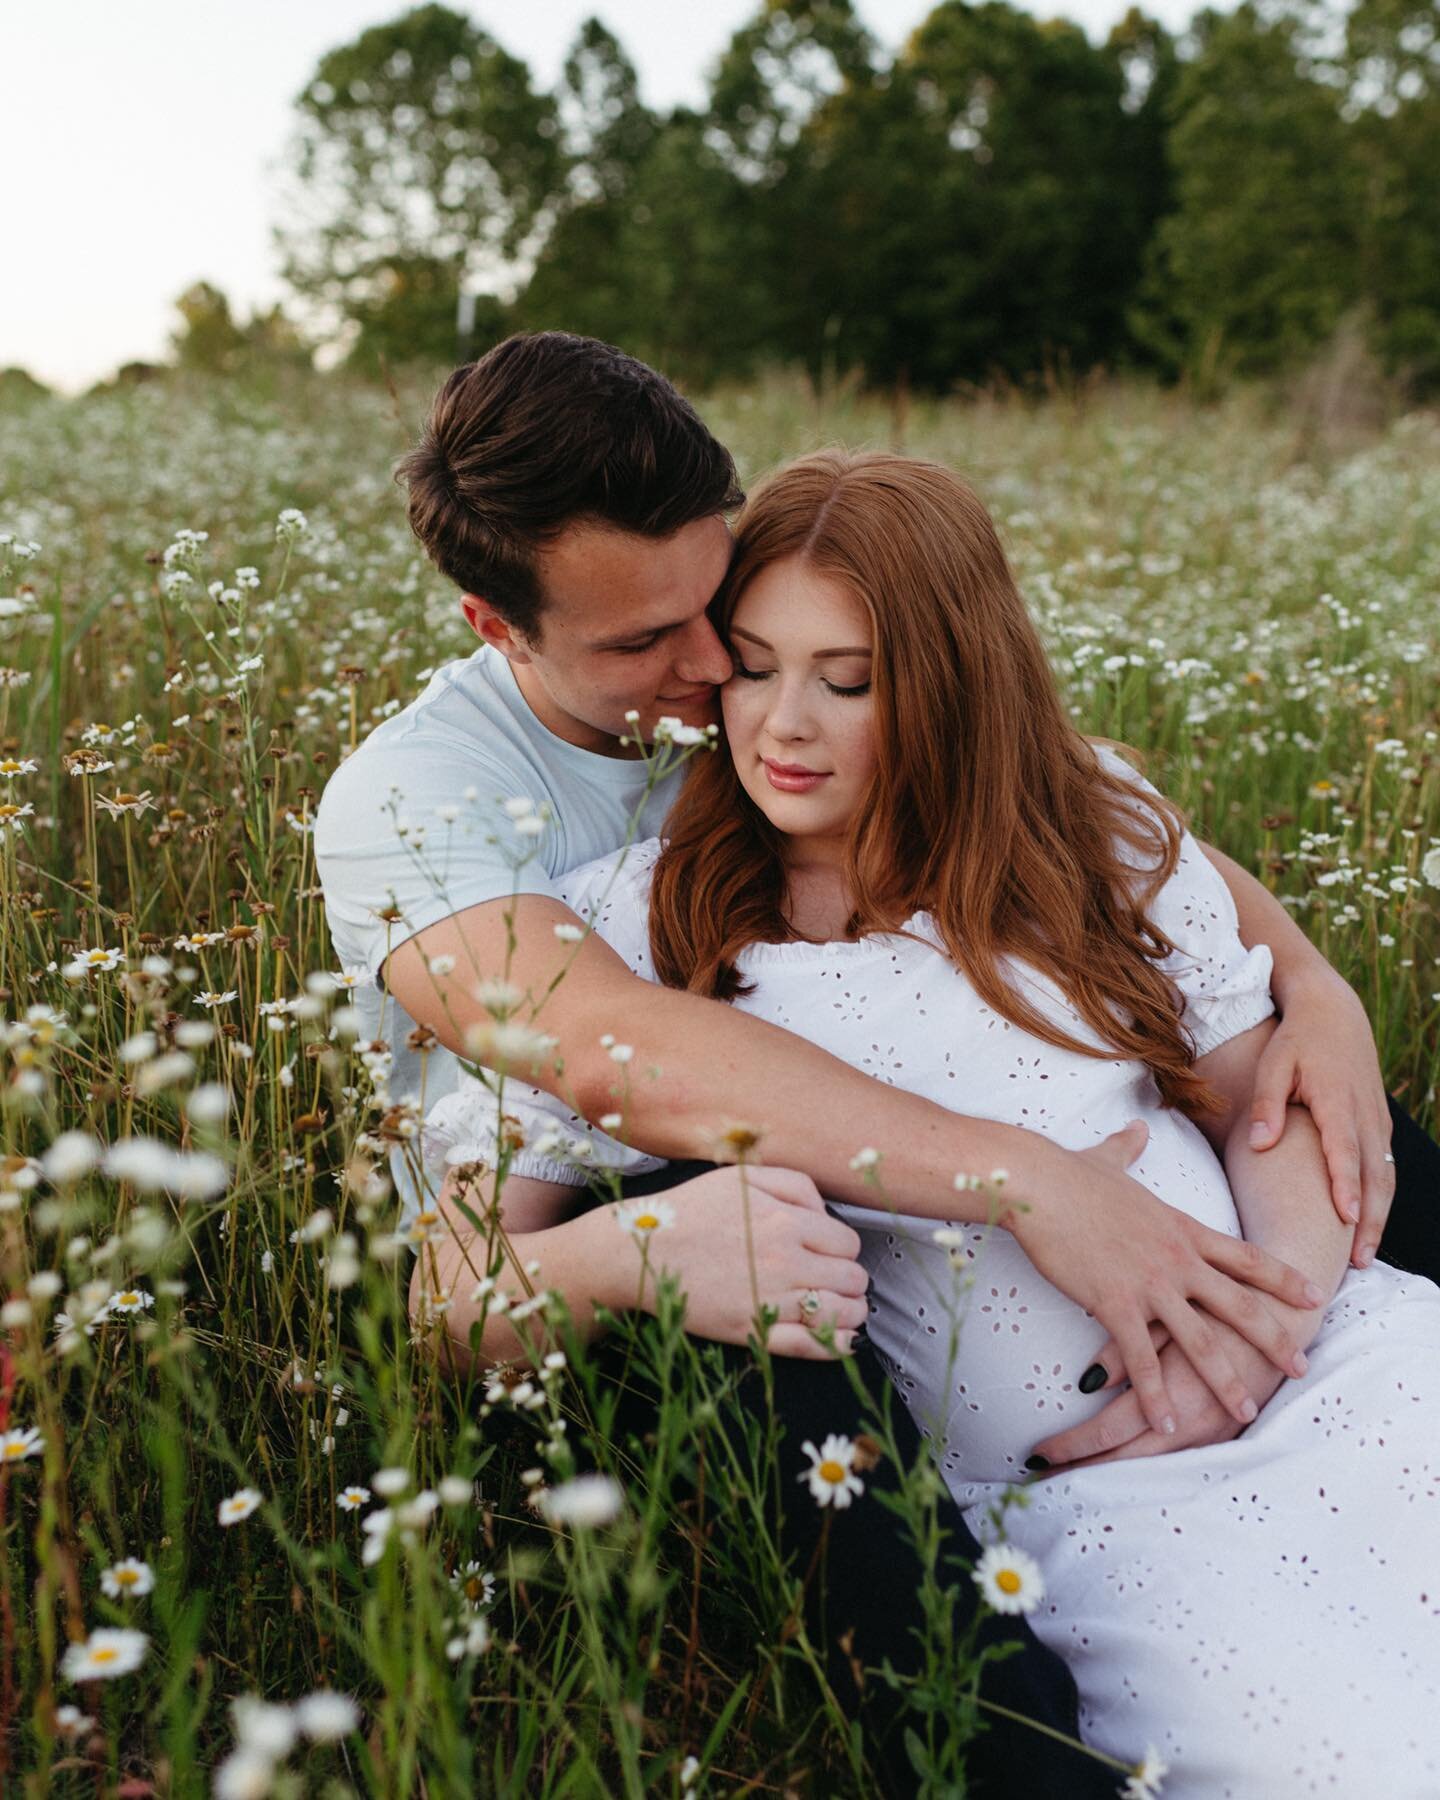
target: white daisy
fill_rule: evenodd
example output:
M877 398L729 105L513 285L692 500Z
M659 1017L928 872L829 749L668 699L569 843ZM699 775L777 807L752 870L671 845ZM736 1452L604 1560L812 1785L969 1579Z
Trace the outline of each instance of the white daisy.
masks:
M213 1800L267 1800L274 1787L276 1771L274 1760L261 1751L245 1746L238 1746L215 1767L213 1783Z
M294 1703L294 1715L302 1734L317 1742L334 1742L354 1731L359 1726L360 1714L355 1701L347 1695L329 1690L314 1690Z
M1142 1762L1133 1770L1120 1794L1122 1800L1153 1800L1161 1793L1163 1779L1168 1772L1168 1767L1153 1746L1148 1747Z
M67 1703L56 1708L54 1718L55 1729L65 1736L76 1737L93 1728L95 1724L94 1717L83 1712L76 1706Z
M0 1433L0 1465L12 1463L41 1454L44 1448L44 1438L36 1427L22 1429L11 1429Z
M249 1517L263 1503L259 1491L246 1487L220 1501L218 1509L218 1520L221 1526L228 1527Z
M832 1505L838 1509L848 1507L852 1499L864 1492L864 1483L854 1471L856 1446L848 1436L829 1434L819 1450L808 1439L801 1447L811 1459L810 1467L800 1472L798 1479L809 1483L812 1496L820 1506Z
M1026 1552L1008 1544L996 1544L986 1548L971 1574L985 1600L996 1612L1013 1615L1031 1613L1043 1598L1045 1587L1039 1565Z
M673 1226L676 1216L672 1204L662 1199L638 1199L623 1202L615 1207L614 1214L617 1224L642 1244L656 1231Z
M62 1660L62 1673L67 1679L78 1682L123 1676L138 1668L146 1655L149 1640L145 1634L134 1630L100 1628L92 1630L85 1642L69 1644Z
M136 1288L114 1292L109 1298L108 1305L111 1310L123 1313L138 1312L153 1306L153 1297L149 1292Z
M341 1490L337 1497L337 1505L345 1511L356 1511L371 1499L371 1489L359 1484L353 1484Z
M488 1623L482 1616L476 1616L465 1622L461 1630L447 1642L445 1648L447 1657L454 1662L465 1656L483 1654L490 1641L490 1631Z
M454 1571L450 1578L451 1587L472 1609L479 1610L493 1603L497 1584L493 1574L485 1570L478 1561L471 1560Z
M609 1524L619 1515L623 1501L622 1489L613 1478L600 1474L583 1474L553 1489L541 1489L533 1496L532 1505L549 1523L591 1527Z
M103 1571L101 1578L102 1589L109 1598L138 1597L149 1593L154 1588L154 1573L149 1564L136 1558L124 1558Z

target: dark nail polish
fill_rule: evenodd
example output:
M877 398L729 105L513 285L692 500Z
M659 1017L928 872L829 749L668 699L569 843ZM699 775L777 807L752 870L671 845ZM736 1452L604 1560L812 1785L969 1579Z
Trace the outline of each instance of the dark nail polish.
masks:
M1079 1379L1078 1386L1080 1392L1087 1395L1092 1394L1104 1386L1108 1378L1108 1373L1104 1365L1097 1362L1089 1367Z
M1051 1465L1048 1459L1036 1453L1027 1459L1024 1465L1026 1469L1032 1472L1040 1472L1049 1469Z

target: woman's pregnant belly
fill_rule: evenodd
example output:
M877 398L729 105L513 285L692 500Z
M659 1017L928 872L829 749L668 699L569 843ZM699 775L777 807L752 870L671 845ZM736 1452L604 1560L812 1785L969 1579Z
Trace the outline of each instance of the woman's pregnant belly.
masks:
M993 1497L988 1490L1027 1478L1024 1464L1038 1441L1091 1417L1114 1398L1114 1390L1085 1396L1077 1384L1108 1336L1091 1315L1040 1274L1011 1233L993 1226L957 1223L945 1229L956 1242L935 1243L943 1221L836 1203L830 1210L857 1229L862 1241L860 1259L871 1276L869 1333L924 1434L934 1441L942 1475L962 1506ZM1182 1117L1156 1107L1144 1113L1152 1137L1130 1174L1159 1197L1216 1229L1239 1236L1238 1221L1223 1170L1200 1132Z

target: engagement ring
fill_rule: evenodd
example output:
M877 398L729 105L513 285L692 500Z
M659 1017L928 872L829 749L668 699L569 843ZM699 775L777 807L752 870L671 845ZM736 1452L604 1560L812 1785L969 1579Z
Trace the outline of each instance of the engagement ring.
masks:
M799 1303L802 1314L808 1316L813 1314L819 1310L820 1298L816 1290L811 1289L806 1291L802 1296Z
M1387 1163L1393 1165L1396 1161L1395 1157L1392 1153L1387 1151L1384 1155L1383 1160Z

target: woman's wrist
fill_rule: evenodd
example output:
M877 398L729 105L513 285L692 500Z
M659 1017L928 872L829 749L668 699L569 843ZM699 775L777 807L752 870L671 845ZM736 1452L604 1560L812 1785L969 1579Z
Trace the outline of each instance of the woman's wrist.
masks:
M1364 1015L1363 1005L1352 987L1310 941L1297 931L1296 937L1288 942L1283 955L1272 948L1273 965L1270 985L1273 997L1282 1016L1287 1018L1311 1004L1352 1006Z

